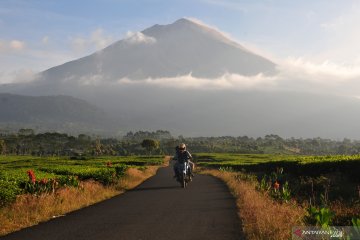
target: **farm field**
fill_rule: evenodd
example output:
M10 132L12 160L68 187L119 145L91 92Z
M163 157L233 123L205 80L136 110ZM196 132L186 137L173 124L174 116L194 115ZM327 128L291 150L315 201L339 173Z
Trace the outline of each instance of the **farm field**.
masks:
M263 154L238 154L216 153L199 153L194 156L198 166L210 169L215 169L225 173L231 173L235 181L244 181L252 184L257 191L267 196L280 204L294 204L304 209L306 214L303 217L302 224L306 225L351 226L360 223L360 155L355 155L311 156L289 155Z
M72 159L68 157L6 156L2 155L0 159L0 222L2 222L0 230L0 236L50 219L56 216L62 216L69 212L85 207L104 200L119 194L138 185L146 179L154 175L159 167L164 164L164 156L131 156L123 157L113 156L91 157L77 157Z
M104 185L109 185L122 176L127 168L131 167L139 169L143 169L147 166L156 165L161 165L163 162L163 156L141 156L119 157L112 156L88 158L79 160L77 159L72 160L68 157L45 157L23 156L0 156L0 186L2 190L0 194L0 205L5 205L15 200L16 196L23 193L47 192L56 190L54 188L64 185L70 186L72 185L77 186L80 181L92 179Z
M360 155L326 155L322 156L294 155L268 154L245 154L223 153L196 153L197 162L202 165L211 166L232 166L237 167L244 166L255 165L263 163L278 163L289 162L303 164L309 164L331 162L336 162L353 161L357 162L360 161Z

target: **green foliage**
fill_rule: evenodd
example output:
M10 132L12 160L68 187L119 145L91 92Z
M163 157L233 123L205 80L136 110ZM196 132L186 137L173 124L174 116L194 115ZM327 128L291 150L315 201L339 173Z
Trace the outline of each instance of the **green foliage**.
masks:
M159 141L152 139L144 139L141 144L142 147L146 149L149 153L150 155L152 151L159 148L160 144Z
M49 179L42 179L42 180L32 183L31 181L27 181L22 183L21 186L23 189L25 193L27 193L39 195L43 193L47 193L54 192L59 186L57 180L53 179L47 180Z
M258 184L257 189L258 190L264 192L266 192L270 190L272 186L271 183L271 181L268 181L268 176L265 174L261 179Z
M0 143L2 139L6 146L2 153L22 155L29 154L39 156L72 156L80 151L84 155L94 155L98 156L111 155L136 155L144 154L144 148L149 153L156 148L158 153L174 154L174 147L181 142L186 142L191 152L194 153L204 152L211 153L219 152L223 153L264 154L291 154L295 155L300 154L306 155L313 154L319 155L350 154L360 154L360 141L352 141L348 139L341 141L334 141L326 139L317 138L311 139L284 139L277 135L271 134L264 137L254 138L246 136L233 137L229 136L215 137L207 137L185 138L181 136L174 138L169 131L159 130L155 132L141 131L127 133L122 139L108 138L94 139L87 135L81 134L76 137L65 134L50 132L36 134L34 130L30 129L21 129L16 133L4 132L0 137ZM149 147L141 147L144 140L152 140L158 143L158 146Z
M109 185L115 183L115 182L117 179L115 169L106 168L102 168L97 170L92 173L90 178L91 178L103 184L104 185Z
M313 206L311 206L307 208L307 216L305 217L305 221L310 224L316 225L325 228L329 227L332 222L333 217L335 216L333 212L328 208L324 207L320 208L317 208Z
M118 178L122 177L125 173L125 172L128 167L129 166L127 166L123 164L115 166L115 169L116 175Z
M130 166L140 168L149 165L158 165L163 163L163 156L144 156L116 157L112 156L108 157L99 157L82 160L71 160L66 157L49 157L17 156L0 156L0 205L8 204L14 200L18 194L25 193L29 193L39 195L43 193L53 192L62 187L79 187L80 182L78 181L91 179L99 182L105 185L109 185L114 183L125 174L126 169Z
M291 200L291 191L289 187L287 180L284 185L282 187L280 193L280 199L285 202L287 202Z
M75 187L75 188L79 187L80 183L78 177L76 176L68 176L64 175L66 176L61 176L57 178L57 180L60 186L69 187Z
M0 195L0 206L8 204L12 202L16 199L16 196L22 192L18 185L19 184L15 181L8 181L0 179L0 190L1 188Z
M288 181L287 181L283 184L281 184L283 178L282 173L283 175L283 170L284 169L280 168L275 172L273 172L269 175L265 174L258 183L256 187L256 189L262 192L268 192L274 199L278 199L284 202L287 202L291 200L291 190L290 190Z
M360 236L360 218L357 218L353 217L351 223L352 221L352 225L354 228L354 236L356 233L356 236Z
M293 174L298 176L302 175L309 176L317 176L334 172L343 172L355 182L360 180L360 155L346 156L339 155L329 156L306 156L259 154L235 154L215 153L213 154L205 153L194 154L195 160L199 166L218 168L228 166L238 171L244 169L250 172L264 172L268 173L273 172L280 176L284 175L277 172L281 169L286 169L287 174Z
M173 139L169 131L159 130L155 131L157 132L139 131L134 133L131 131L126 134L123 138L126 140L131 141L135 141L140 142L145 139L154 139L159 141L162 140L166 140Z
M3 154L5 154L6 150L6 144L4 140L2 139L0 139L0 155Z
M359 227L360 229L360 218L354 218L356 217L352 218L352 225L355 227Z

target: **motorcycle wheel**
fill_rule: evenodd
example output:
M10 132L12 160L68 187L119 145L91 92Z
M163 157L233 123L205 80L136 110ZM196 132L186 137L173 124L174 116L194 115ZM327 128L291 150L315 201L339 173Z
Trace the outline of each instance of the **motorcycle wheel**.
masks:
M185 188L186 188L187 183L186 180L186 176L187 175L183 174L182 179L182 187Z

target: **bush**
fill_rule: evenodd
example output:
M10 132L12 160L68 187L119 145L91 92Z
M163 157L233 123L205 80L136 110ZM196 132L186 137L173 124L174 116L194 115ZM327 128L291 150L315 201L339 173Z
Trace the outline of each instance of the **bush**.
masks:
M58 182L60 186L71 187L77 187L75 188L79 187L79 181L77 177L75 176L62 176L58 178Z
M307 210L307 216L305 216L305 223L323 227L329 227L332 222L332 220L334 216L334 214L329 208L325 207L317 208L313 206L309 206Z
M39 195L43 193L47 193L54 192L59 186L59 184L57 180L53 179L41 179L43 180L33 182L31 181L27 181L22 183L21 186L24 190L25 193L27 193Z
M18 185L17 182L13 181L10 181L0 180L0 190L1 188L0 195L0 206L3 206L12 202L15 200L17 195L21 193L21 190Z
M97 181L98 181L104 185L109 185L115 182L117 179L115 170L111 168L107 168L105 169L100 169L94 172L93 171L92 178Z
M119 165L115 166L116 177L120 178L121 177L125 174L126 169L128 168L127 166L122 164L123 165Z

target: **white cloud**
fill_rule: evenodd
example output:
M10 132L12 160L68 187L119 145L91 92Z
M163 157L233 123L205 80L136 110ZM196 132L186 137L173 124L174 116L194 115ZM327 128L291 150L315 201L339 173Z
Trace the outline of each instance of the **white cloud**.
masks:
M198 78L194 77L190 74L182 76L167 78L158 78L156 79L150 78L142 80L132 80L127 78L119 79L116 84L125 85L147 85L168 88L207 90L229 90L246 91L251 90L274 91L285 91L308 92L333 95L354 96L358 96L360 91L360 65L339 65L329 61L317 63L301 58L288 58L279 65L277 74L273 76L268 76L261 74L253 76L245 76L227 73L220 77L215 79Z
M23 50L25 47L25 43L22 41L16 40L12 40L9 45L11 49L16 50Z
M79 53L88 53L92 51L99 50L100 50L111 44L113 41L113 37L110 35L105 34L104 30L102 28L98 28L91 32L89 36L85 37L80 36L74 37L70 37L69 39L73 50Z
M211 90L222 90L233 89L242 90L255 89L259 87L266 88L273 88L275 82L273 77L264 76L263 74L259 74L251 77L234 74L226 74L216 79L197 78L189 74L189 75L167 78L158 78L156 79L150 78L143 80L136 80L136 81L125 78L118 80L118 84L143 85L151 85L160 87L173 88L188 89Z
M143 33L139 32L134 32L128 31L124 39L125 42L132 44L152 44L156 43L156 39L152 37L144 35Z
M26 45L24 41L16 40L7 41L3 40L0 40L0 51L3 52L9 52L13 51L17 52L21 51L25 49Z
M360 65L352 65L338 64L330 61L316 62L311 61L300 58L287 58L279 67L279 73L277 76L279 89L317 93L333 95L352 96L356 96L360 90Z
M103 81L103 77L100 75L95 75L91 76L87 76L83 77L80 78L78 83L83 86L86 85L84 86L90 85L97 86L101 85Z
M345 82L355 78L360 77L360 66L354 65L337 64L328 60L323 62L317 63L312 62L306 60L302 58L287 58L281 66L282 71L294 76L301 74L302 78L307 78L313 81L326 83L337 82Z
M105 35L103 29L99 28L97 29L91 33L90 42L91 43L95 45L97 50L99 50L106 47L107 46L111 43L113 42L113 37L109 35Z
M18 69L20 70L10 71L4 71L0 72L0 84L9 83L21 83L30 82L34 80L36 76L36 73L31 69Z

